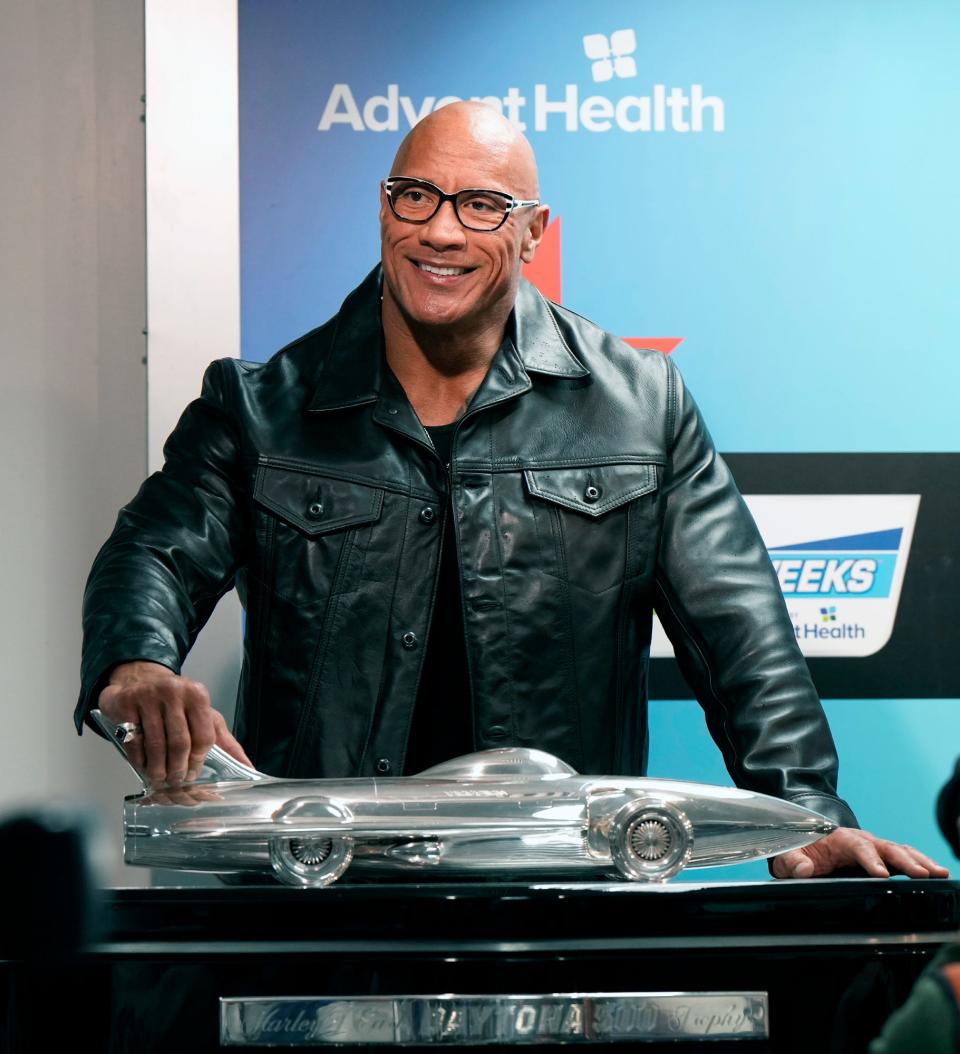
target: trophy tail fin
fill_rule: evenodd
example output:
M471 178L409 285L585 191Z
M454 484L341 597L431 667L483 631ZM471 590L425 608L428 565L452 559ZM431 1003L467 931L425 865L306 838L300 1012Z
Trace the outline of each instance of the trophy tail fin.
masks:
M271 778L265 774L238 761L221 748L215 745L209 751L203 765L203 770L196 782L256 781Z
M90 711L88 716L95 728L108 740L113 744L146 789L149 785L145 775L138 770L131 762L124 745L135 733L131 725L125 723L117 724L105 715L97 707Z
M194 782L208 782L253 781L267 779L268 776L238 761L221 748L215 745L209 751L204 761L201 774ZM132 737L140 733L138 729L127 723L116 724L98 709L92 709L89 715L92 721L105 737L113 743L145 788L149 789L150 785L146 775L134 766L130 760L125 745Z

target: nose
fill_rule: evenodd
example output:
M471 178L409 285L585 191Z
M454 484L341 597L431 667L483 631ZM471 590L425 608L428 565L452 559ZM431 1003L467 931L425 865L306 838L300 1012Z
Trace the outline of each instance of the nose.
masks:
M448 200L443 202L435 215L426 223L420 227L420 239L422 243L440 251L456 249L464 247L466 238L464 229L456 215L453 202Z

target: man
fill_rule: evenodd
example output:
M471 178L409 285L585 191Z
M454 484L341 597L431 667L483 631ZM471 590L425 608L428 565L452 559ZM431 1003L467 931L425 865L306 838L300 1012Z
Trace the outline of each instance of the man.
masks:
M672 363L664 356L633 351L573 313L549 304L519 276L547 227L531 146L509 123L481 104L461 103L431 114L408 135L381 190L382 267L351 294L335 318L260 366L228 360L210 366L201 399L190 405L165 449L166 465L127 507L93 569L85 600L86 643L78 725L96 702L110 718L143 727L131 755L155 783L190 779L213 741L272 774L302 776L401 774L470 749L519 744L549 749L585 772L643 773L646 759L646 669L654 601L736 783L817 808L846 826L814 846L779 858L775 873L802 877L854 863L883 876L888 865L918 877L947 873L920 853L864 834L835 789L837 763L830 734L799 651L763 544ZM248 613L235 740L201 686L177 676L181 661L216 601L235 581Z

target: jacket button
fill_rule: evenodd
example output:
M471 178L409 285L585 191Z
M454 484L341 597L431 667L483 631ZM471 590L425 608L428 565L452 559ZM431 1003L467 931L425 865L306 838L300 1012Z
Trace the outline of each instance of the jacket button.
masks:
M416 634L411 631L407 631L402 636L401 641L404 648L411 650L417 646L418 640Z
M324 508L321 502L315 501L308 506L307 515L312 519L318 519L323 516Z
M387 758L383 757L377 759L375 763L375 768L377 773L383 775L388 774L391 770L391 761Z
M420 522L426 525L431 525L436 521L437 515L435 510L431 506L427 506L422 508L419 514L419 518Z
M586 487L584 493L584 500L588 502L595 502L601 497L601 490L596 486L591 484Z
M500 740L506 738L508 734L507 729L500 725L494 725L489 728L487 732L487 738L493 740Z

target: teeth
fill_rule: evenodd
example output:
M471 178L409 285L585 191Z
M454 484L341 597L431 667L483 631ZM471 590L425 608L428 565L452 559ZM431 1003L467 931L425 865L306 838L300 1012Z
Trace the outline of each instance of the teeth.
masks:
M438 267L429 265L425 263L418 263L419 268L430 273L442 276L457 276L466 273L467 269L460 267Z

